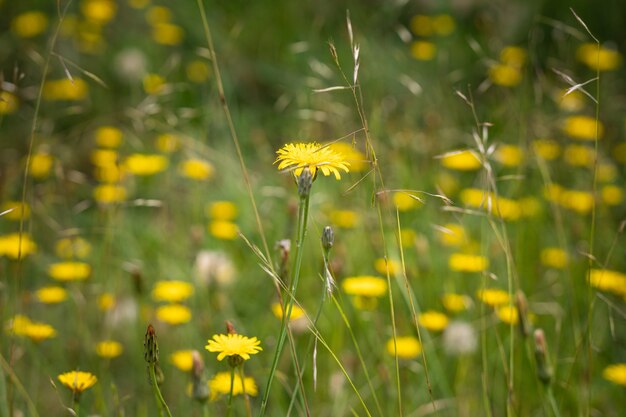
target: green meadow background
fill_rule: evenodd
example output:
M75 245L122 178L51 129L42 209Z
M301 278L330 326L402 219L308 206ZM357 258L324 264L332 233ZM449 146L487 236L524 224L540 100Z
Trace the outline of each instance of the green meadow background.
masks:
M0 0L0 416L149 416L162 415L144 361L144 334L152 323L159 343L160 390L173 416L620 416L625 407L626 372L625 109L624 61L626 8L619 0L601 2L444 0L295 1ZM310 190L306 237L297 240L299 197L293 170L277 170L276 152L287 143L325 144L351 165L339 180L318 171ZM246 394L230 390L230 365L204 348L211 336L226 333L228 321L239 334L260 339L262 350L244 363ZM98 381L77 397L57 377L72 370L90 372ZM280 349L282 305L294 304L285 345ZM321 239L325 226L333 227L334 241L327 255ZM290 290L295 275L300 275L296 292Z

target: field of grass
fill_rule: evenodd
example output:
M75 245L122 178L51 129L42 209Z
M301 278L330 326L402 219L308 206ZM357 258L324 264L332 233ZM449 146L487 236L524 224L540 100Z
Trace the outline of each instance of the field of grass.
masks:
M39 416L621 416L626 406L626 247L625 228L626 106L623 58L626 8L615 0L603 4L499 0L289 2L113 0L0 1L0 417Z

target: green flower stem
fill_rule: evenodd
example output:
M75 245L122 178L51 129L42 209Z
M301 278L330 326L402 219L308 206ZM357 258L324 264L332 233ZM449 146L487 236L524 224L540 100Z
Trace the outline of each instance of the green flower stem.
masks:
M161 393L157 382L156 373L156 364L150 363L148 366L150 379L158 406L159 406L159 412L161 416L163 411L164 410L168 417L172 417L171 413Z
M246 392L245 383L245 379L243 363L239 368L239 373L241 380L242 392L244 397L246 409L246 413L247 417L251 417L252 415L250 401L248 393Z
M235 367L231 366L230 383L230 390L228 402L227 409L226 417L229 417L231 413L232 409L232 402L234 390L235 369Z
M302 248L306 234L308 218L310 197L310 192L307 195L300 198L297 229L297 238L295 250L295 258L294 267L292 271L292 278L288 296L284 310L278 342L274 355L266 387L262 401L259 417L263 417L265 414L272 384L287 334L287 328L290 320L296 292L299 279L303 253Z
M79 392L75 392L74 394L73 392L72 403L72 408L74 412L76 417L80 417L80 403L79 398L80 400L80 394Z

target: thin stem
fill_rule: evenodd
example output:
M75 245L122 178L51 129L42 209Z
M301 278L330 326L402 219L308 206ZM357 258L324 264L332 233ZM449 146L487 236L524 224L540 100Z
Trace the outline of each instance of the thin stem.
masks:
M157 382L156 373L156 364L149 364L149 370L151 382L156 399L159 406L159 412L161 416L164 409L168 417L172 417L171 413L161 393Z
M245 382L245 377L244 373L243 364L239 366L239 372L241 381L242 391L244 397L247 417L251 417L252 415L249 396L248 395L246 391Z
M229 417L231 413L232 409L232 402L234 390L235 369L235 367L231 367L230 382L229 398L228 401L226 417Z

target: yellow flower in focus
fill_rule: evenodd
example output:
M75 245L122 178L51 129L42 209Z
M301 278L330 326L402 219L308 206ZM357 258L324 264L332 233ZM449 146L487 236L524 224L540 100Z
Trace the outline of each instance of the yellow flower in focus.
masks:
M617 69L621 65L622 58L618 51L600 46L594 43L585 43L577 49L576 56L578 60L586 65L592 70L609 71Z
M509 167L515 167L520 165L523 161L524 157L524 153L519 146L513 145L502 144L497 147L494 156L497 161L503 165Z
M64 301L68 298L68 294L66 290L62 287L58 286L47 286L39 289L34 293L39 302L46 304L55 304L60 303Z
M564 269L568 266L569 258L567 252L560 248L556 247L548 247L541 250L540 255L540 259L542 264L547 267L558 269Z
M0 115L13 113L17 110L19 106L19 102L17 97L13 94L7 91L0 91Z
M209 223L209 231L211 235L218 239L223 240L233 240L237 238L239 231L237 224L229 221L216 220Z
M560 204L564 207L570 209L579 213L580 214L585 214L590 213L593 208L594 204L594 196L591 192L575 190L564 190L561 194L559 200Z
M27 203L23 203L20 201L7 201L0 206L0 213L7 212L1 217L4 219L14 221L26 220L30 218L30 207Z
M48 275L54 279L60 281L81 281L87 279L91 273L91 267L89 264L82 262L60 262L51 264L48 268Z
M83 259L89 255L91 251L91 246L88 241L83 238L79 236L64 238L58 240L55 245L55 252L58 257L66 259L70 259L74 258Z
M26 234L13 233L6 235L0 235L0 256L6 256L11 259L17 260L18 258L21 259L36 252L37 246L33 240Z
M208 344L204 348L210 352L218 352L217 360L220 361L227 357L237 357L246 360L250 359L250 355L254 355L263 350L260 346L260 341L255 337L251 338L238 334L232 334L230 333L226 335L222 334L217 334L208 340Z
M39 11L30 11L17 15L11 22L11 29L16 35L22 38L32 38L44 32L48 25L48 19L45 14Z
M109 204L114 203L121 202L125 200L127 195L126 189L122 186L115 185L109 184L103 184L95 187L93 192L94 198L98 203L105 204Z
M449 322L448 317L444 314L440 312L434 311L427 311L422 313L418 317L418 323L423 327L430 331L437 332L444 330L447 326Z
M221 396L230 395L231 391L231 384L233 388L232 393L233 397L244 393L250 396L258 396L258 388L253 378L244 376L243 385L241 377L238 373L234 373L234 379L232 379L231 372L219 372L212 379L208 381L211 402L217 399Z
M603 370L602 374L603 378L613 383L620 385L626 386L626 363L615 363L617 364L612 364L608 366Z
M563 157L564 160L568 165L582 167L589 167L593 165L595 157L595 151L591 148L584 145L576 145L572 144L565 147Z
M101 126L96 130L95 135L95 140L97 145L101 147L108 148L117 148L121 145L123 134L121 130L113 126Z
M206 161L200 159L192 158L181 162L180 166L180 170L184 176L194 180L202 181L207 180L213 177L215 170L212 164Z
M343 159L350 164L350 170L354 172L362 172L366 170L369 166L369 161L364 153L363 153L355 147L349 144L342 142L336 142L329 145L332 150L343 155Z
M178 325L186 323L190 321L192 316L191 310L187 307L183 305L179 304L169 304L167 305L159 306L156 311L156 316L158 320L171 325Z
M117 10L117 6L114 0L81 0L81 12L87 19L89 21L99 25L104 25L113 19Z
M613 293L622 296L626 296L626 274L617 271L604 269L591 269L588 274L587 280L591 286L599 290Z
M401 191L393 192L393 204L398 210L402 212L411 210L422 205L422 202L418 200L410 193Z
M337 180L342 179L339 170L349 172L350 163L345 160L343 154L332 150L329 146L324 146L317 143L291 143L285 145L277 151L277 160L273 163L278 163L278 170L293 170L295 176L299 176L304 168L308 167L315 179L318 169L326 176L333 174Z
M411 30L414 34L418 36L422 36L426 37L431 35L433 32L433 21L430 16L424 15L416 15L411 18L409 25Z
M355 276L346 278L342 281L341 285L344 292L350 295L366 297L382 297L387 291L387 281L381 278L372 276Z
M410 49L411 54L414 59L421 61L430 61L434 59L437 52L437 48L435 44L431 42L422 40L417 40L412 43Z
M392 259L377 258L374 263L374 269L379 273L385 275L387 274L387 271L390 275L394 275L400 273L402 269L402 266L400 262Z
M498 316L499 320L505 323L510 324L516 325L519 320L519 315L518 311L516 307L511 305L505 305L499 307L496 311L496 315Z
M597 124L595 118L583 115L568 116L564 121L562 127L563 132L569 136L575 139L587 141L592 141L602 138L604 131L604 126L599 120Z
M160 134L156 139L155 143L156 147L160 152L167 153L172 153L176 151L180 148L180 144L181 140L177 135L171 134Z
M140 154L136 153L130 155L125 159L124 164L125 169L132 174L138 176L149 176L154 175L163 171L167 168L169 162L165 156L156 154Z
M474 255L459 253L455 253L450 255L448 262L449 268L454 271L465 272L480 272L484 271L488 268L489 264L488 259L483 256L478 255Z
M520 68L525 64L527 57L527 52L523 48L515 46L508 46L503 48L500 52L499 58L501 63L511 67Z
M184 35L184 30L180 26L170 23L156 23L152 28L152 38L156 43L164 45L177 45L181 43L183 39Z
M495 64L489 68L488 74L489 78L494 84L506 87L513 87L521 83L522 78L522 74L519 68L507 65L499 64Z
M158 281L154 286L152 292L152 297L154 301L162 301L174 303L183 301L192 296L194 292L194 288L193 285L187 282L178 280L171 280L169 281Z
M624 190L616 185L606 185L601 188L600 192L602 200L606 205L613 206L619 206L624 200Z
M45 340L56 337L57 333L55 329L51 325L44 323L35 322L31 322L26 326L24 334L27 337L37 343L39 343Z
M71 390L75 395L81 393L87 389L93 386L97 381L97 377L89 372L75 371L68 372L58 375L58 380L65 386Z
M441 158L441 162L443 166L449 169L461 171L471 171L478 170L482 165L477 153L471 150L461 150L459 151L455 151L444 154Z
M102 293L98 298L97 303L99 310L104 311L108 311L112 309L114 307L115 303L115 298L113 294L109 293Z
M440 241L444 246L451 247L457 247L462 245L468 242L468 237L464 227L458 224L449 223L437 228L437 234Z
M166 7L162 6L152 6L147 10L145 15L146 19L151 25L155 25L161 23L166 23L171 21L172 14L170 9Z
M170 356L170 362L178 369L184 372L191 372L193 365L193 350L180 350L173 352Z
M398 358L408 360L416 358L421 353L422 349L421 344L418 339L412 336L399 336L395 338L395 343L393 338L388 340L386 344L386 349L389 354L393 356L397 354Z
M44 84L42 94L43 100L56 101L77 101L85 99L88 93L88 85L83 79L74 78L71 80L67 79L51 80L47 80Z
M442 36L446 36L454 32L456 24L454 20L451 15L445 14L441 14L433 17L432 20L432 24L435 34Z
M186 65L185 70L187 78L191 82L200 84L205 82L209 79L211 74L211 70L209 66L206 62L202 60L197 59L191 61Z
M533 150L538 157L545 160L553 160L557 158L560 154L560 148L559 143L555 141L550 139L538 139L532 142L532 146Z
M291 312L290 321L298 320L303 317L305 313L302 308L294 304ZM283 311L281 305L278 303L272 303L271 308L272 312L277 319L282 319L283 315Z
M210 217L215 220L230 221L235 219L238 215L238 208L232 201L216 201L209 204L207 208L207 212Z
M333 225L342 228L347 229L351 229L356 227L360 220L360 216L356 211L350 210L334 210L330 212L330 220Z
M451 293L447 293L442 295L442 303L446 310L454 313L466 310L470 306L471 300L468 296L461 294Z
M143 79L143 86L144 90L147 94L154 95L158 94L164 91L165 85L165 79L157 74L150 73L145 75Z
M503 304L510 304L510 298L508 292L500 289L487 288L478 291L477 294L478 299L484 303L490 306L495 307L499 306Z
M28 174L32 177L36 179L44 179L48 177L52 168L54 160L52 156L48 152L41 151L32 155L30 161L30 165L28 170Z
M123 353L123 348L122 344L116 341L112 340L105 340L98 343L97 344L95 349L96 353L99 357L107 359L111 359L119 356Z

